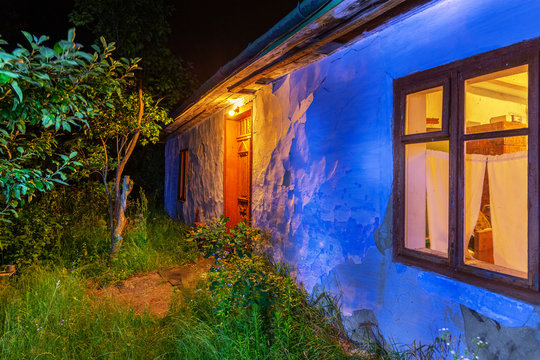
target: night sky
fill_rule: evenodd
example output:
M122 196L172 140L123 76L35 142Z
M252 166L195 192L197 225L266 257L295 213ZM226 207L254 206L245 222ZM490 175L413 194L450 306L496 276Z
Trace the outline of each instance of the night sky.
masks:
M171 16L170 22L172 30L169 44L172 51L192 65L194 72L201 83L210 77L222 66L241 52L246 46L264 33L297 6L297 0L241 0L185 1L172 1L176 10ZM71 25L68 20L68 15L72 8L72 0L4 0L2 6L2 17L0 23L0 35L10 43L25 42L19 30L25 30L37 35L47 34L55 41L64 38ZM77 40L84 44L92 43L94 39L82 31L78 31Z

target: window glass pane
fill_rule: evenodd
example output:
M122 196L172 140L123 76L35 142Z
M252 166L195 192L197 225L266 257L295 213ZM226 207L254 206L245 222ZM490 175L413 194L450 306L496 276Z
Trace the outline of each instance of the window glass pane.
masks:
M407 95L406 108L406 119L405 134L415 134L442 130L442 119L443 97L443 86L438 87L418 92Z
M449 141L444 141L406 145L405 219L405 247L429 253L447 258L448 248L449 168Z
M525 65L473 78L465 81L465 133L475 133L524 128L528 127L528 65Z
M516 136L482 140L466 141L465 146L465 226L464 230L465 250L464 258L466 264L525 278L527 277L528 263L528 225L527 189L528 179L528 171L527 136Z

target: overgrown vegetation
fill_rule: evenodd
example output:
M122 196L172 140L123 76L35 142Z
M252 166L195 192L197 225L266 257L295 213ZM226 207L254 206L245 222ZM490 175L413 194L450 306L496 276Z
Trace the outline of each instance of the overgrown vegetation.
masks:
M109 269L104 272L99 250L87 250L86 257L74 257L71 252L52 243L46 252L56 254L54 263L43 258L40 265L29 265L18 275L0 285L0 358L21 359L47 355L57 358L123 358L240 359L315 358L334 359L347 358L338 343L339 330L329 321L335 314L313 304L314 300L298 288L287 267L272 264L266 257L252 252L253 242L259 234L257 230L241 225L230 232L226 232L223 218L190 235L191 240L184 238L186 228L149 209L142 192L126 236L126 243ZM194 290L183 290L165 318L159 319L148 314L137 315L130 309L103 299L99 301L88 286L88 282L107 284L137 273L195 260L200 256L196 240L204 241L201 236L214 236L214 242L201 242L201 249L213 252L216 263L207 281ZM82 234L78 239L72 238L72 248L81 245ZM86 237L86 244L103 243ZM68 236L60 231L59 236Z
M125 248L111 264L107 255L109 250L106 205L103 188L87 184L82 184L77 186L59 187L41 197L25 209L18 218L9 223L0 223L0 259L2 264L16 264L23 268L32 264L46 267L64 267L70 269L78 268L89 276L101 276L110 280L125 278L133 274L198 260L199 253L195 245L184 239L186 225L171 221L163 211L157 208L152 199L150 205L143 190L139 189L139 199L133 202L127 227Z
M274 263L256 248L262 242L260 231L242 224L228 231L225 218L214 219L201 228L193 229L172 221L163 213L153 208L142 191L134 204L127 229L126 242L113 262L107 268L108 250L103 239L108 236L102 208L95 202L103 197L84 188L59 188L31 207L42 207L10 224L2 224L2 235L7 226L11 232L19 231L28 247L6 248L23 268L10 279L0 280L0 359L27 359L45 356L62 359L115 358L151 359L155 358L188 359L425 359L465 358L453 350L459 346L446 330L432 344L403 346L391 345L380 346L370 340L363 344L360 351L349 342L342 327L337 300L322 292L311 296L298 286L289 266ZM202 256L213 258L214 265L207 277L196 289L179 288L168 313L163 319L149 313L137 314L129 306L96 295L96 287L109 286L132 275L195 261ZM33 224L32 217L42 211L56 211L56 217L45 217ZM57 229L45 234L41 244L38 235L50 228ZM474 360L481 345L467 357Z
M189 233L189 239L196 240L206 256L215 258L215 263L208 281L213 306L211 313L199 306L197 300L192 306L192 310L207 323L219 329L221 334L233 340L232 345L225 345L211 349L212 358L241 358L245 359L290 358L325 359L346 358L337 340L344 337L344 333L339 326L339 311L335 306L336 302L326 302L330 307L317 306L320 299L311 299L303 289L298 289L289 267L282 264L274 264L264 255L257 252L257 244L261 243L260 231L241 223L228 230L225 224L228 219L220 217ZM196 341L181 341L182 356L188 357L190 353L203 351L206 344ZM226 357L220 357L225 349Z

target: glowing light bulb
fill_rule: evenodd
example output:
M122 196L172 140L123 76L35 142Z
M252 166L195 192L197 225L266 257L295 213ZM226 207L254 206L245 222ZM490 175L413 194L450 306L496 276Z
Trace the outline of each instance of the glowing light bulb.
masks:
M230 111L229 109L228 115L231 116L231 117L235 115L235 110L231 109Z

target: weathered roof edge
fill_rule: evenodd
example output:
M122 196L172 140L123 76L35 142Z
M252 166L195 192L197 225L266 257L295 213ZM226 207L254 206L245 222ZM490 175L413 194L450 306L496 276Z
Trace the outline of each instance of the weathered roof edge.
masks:
M222 67L209 79L202 84L181 106L173 111L172 116L174 118L178 117L181 113L191 105L195 103L206 93L224 80L231 76L234 72L253 59L270 51L283 42L286 37L292 35L319 15L325 12L339 3L344 0L306 0L298 4L296 8L260 37L253 42L237 56Z
M304 2L266 33L251 44L239 55L228 63L206 82L180 107L174 111L172 115L175 121L164 130L163 137L168 138L179 132L191 127L200 116L207 112L203 109L199 111L196 105L205 99L223 93L226 88L230 92L248 79L278 66L286 59L292 58L295 63L309 51L313 51L313 40L305 47L292 46L300 41L313 36L319 43L319 49L326 48L321 53L315 54L320 57L328 55L339 48L365 32L398 15L431 1L430 0L310 0ZM316 30L308 25L328 14L331 10L335 11L340 3L348 8L338 10L348 14L336 21L325 23ZM237 81L238 76L252 67L254 71ZM301 13L307 9L313 10L311 16ZM311 56L305 63L316 61L317 56ZM286 51L282 54L273 54L284 47ZM336 39L331 38L328 34L335 34ZM306 9L300 6L306 3ZM354 22L359 22L358 26L354 26ZM224 87L229 82L231 86ZM184 127L189 123L189 127Z

